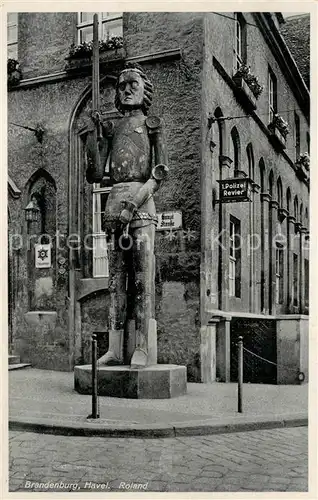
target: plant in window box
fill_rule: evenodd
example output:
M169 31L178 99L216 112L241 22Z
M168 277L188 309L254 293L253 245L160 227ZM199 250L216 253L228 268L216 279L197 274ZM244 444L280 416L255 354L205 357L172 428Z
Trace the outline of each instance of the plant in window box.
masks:
M282 148L285 149L286 147L286 138L290 130L289 129L289 125L279 114L275 113L272 121L268 126L268 128L272 135L276 139L276 143Z
M19 63L16 59L9 58L7 62L8 85L9 88L13 87L19 84L20 81L22 77L22 73L20 69L19 68Z
M295 162L295 166L298 168L304 169L305 171L309 172L310 166L310 157L308 153L306 152L301 154L300 155Z
M88 42L84 42L78 45L72 44L70 48L68 57L66 59L68 62L68 67L74 67L81 66L86 64L90 64L92 54L93 50L93 41ZM119 36L113 36L107 39L99 41L99 46L100 58L101 60L109 58L110 52L113 56L117 56L118 51L123 47L123 37Z
M255 98L258 99L263 91L265 87L261 85L257 77L251 73L249 65L242 64L237 71L233 77L235 83L240 86L242 85L242 80L244 81L252 92Z

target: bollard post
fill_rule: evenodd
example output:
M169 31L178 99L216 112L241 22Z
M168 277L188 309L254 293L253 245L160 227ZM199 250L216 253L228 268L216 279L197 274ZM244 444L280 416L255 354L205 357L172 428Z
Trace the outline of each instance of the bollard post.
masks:
M238 345L237 343L238 349L238 411L239 413L243 413L242 405L243 389L243 338L241 335L238 340Z
M92 413L87 418L97 419L99 416L97 408L98 387L97 372L97 335L93 333L92 338Z

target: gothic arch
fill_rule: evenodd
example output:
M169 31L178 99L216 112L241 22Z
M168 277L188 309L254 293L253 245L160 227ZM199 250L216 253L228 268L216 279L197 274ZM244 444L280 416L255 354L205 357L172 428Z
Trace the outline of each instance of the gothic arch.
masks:
M268 181L268 189L269 193L272 197L272 200L276 199L275 198L275 191L274 178L274 174L272 169L269 174Z
M300 223L303 223L303 203L300 204L299 215L299 219Z
M299 206L297 194L294 199L294 216L296 220L296 222L298 222L299 212Z
M255 163L254 162L254 158L253 147L251 143L250 142L247 146L246 150L248 163L248 174L251 179L254 180L255 173L255 169L254 167Z
M226 155L227 153L226 140L227 135L226 132L226 125L225 120L217 120L219 136L219 154L222 155ZM217 107L214 113L215 118L221 118L224 116L222 111L220 107Z
M290 214L291 208L291 191L289 187L288 186L286 193L286 200L287 206L287 210Z
M279 206L279 208L283 208L283 188L281 178L280 176L277 181L277 199Z
M236 126L234 126L231 130L230 134L233 147L234 156L233 160L234 164L234 176L237 171L241 170L241 147L239 134Z
M259 173L261 192L265 192L266 191L266 187L265 170L265 163L263 158L262 157L259 161Z

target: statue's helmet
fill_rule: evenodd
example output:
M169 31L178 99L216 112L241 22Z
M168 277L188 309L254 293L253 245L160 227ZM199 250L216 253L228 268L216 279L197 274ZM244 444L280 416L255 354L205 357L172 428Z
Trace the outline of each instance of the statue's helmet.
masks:
M153 86L140 65L136 63L126 63L124 68L118 76L116 86L115 105L118 110L122 113L124 113L125 107L122 106L119 96L119 84L120 76L126 72L135 72L142 78L144 85L144 93L143 102L141 108L144 114L147 115L147 114L152 102L153 90Z

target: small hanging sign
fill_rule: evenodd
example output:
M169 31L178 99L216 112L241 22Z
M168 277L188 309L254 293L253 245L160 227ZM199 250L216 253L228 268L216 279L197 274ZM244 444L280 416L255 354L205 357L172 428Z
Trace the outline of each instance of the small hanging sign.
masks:
M251 201L251 179L247 177L238 178L227 179L216 181L219 183L220 193L220 198L219 202L222 203L238 202Z
M36 244L35 247L35 267L38 268L50 268L51 266L51 244Z

